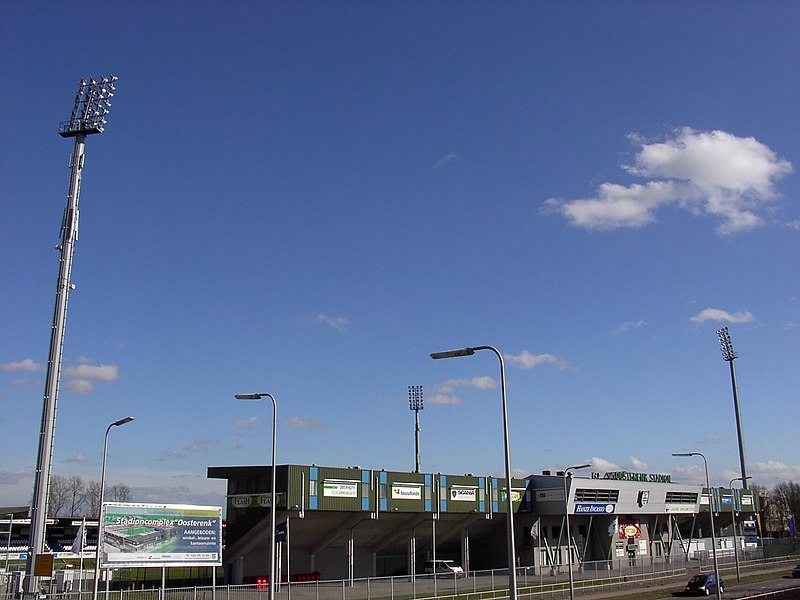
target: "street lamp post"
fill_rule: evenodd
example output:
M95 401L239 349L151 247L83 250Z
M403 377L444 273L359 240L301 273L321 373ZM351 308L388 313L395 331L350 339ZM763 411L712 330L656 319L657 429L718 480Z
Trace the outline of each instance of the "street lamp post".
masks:
M434 353L429 356L434 359L438 359L469 356L480 350L491 350L499 360L500 366L503 424L503 436L507 503L507 541L509 592L509 600L517 600L516 552L515 548L512 493L512 482L510 466L510 456L505 376L504 361L501 353L494 346L484 345Z
M721 585L720 576L717 553L713 503L712 494L709 481L708 466L707 460L704 454L699 452L686 452L684 453L673 453L672 455L678 457L688 457L699 456L703 458L706 482L706 489L709 496L709 510L711 526L711 534L713 550L713 558L716 586L716 592L717 600L721 600Z
M37 556L44 552L47 511L57 411L58 388L60 379L69 292L75 287L70 280L73 255L78 233L79 213L79 198L85 154L86 136L103 132L115 87L116 76L108 76L98 81L81 79L69 121L60 124L59 136L75 138L70 164L71 169L67 200L62 222L61 241L56 248L60 253L59 269L44 390L42 416L38 444L38 451L30 516L31 524L28 545L25 584L25 595L35 594L38 583L35 564Z
M740 573L740 566L738 553L739 547L738 549L736 526L736 508L735 495L733 498L732 522L734 550L737 582L741 582ZM734 481L741 481L744 489L745 480L750 478L739 477L730 480L729 487L733 495L733 490L732 486Z
M419 411L423 409L423 390L422 386L409 386L409 409L415 412L415 473L419 473L421 466L420 441L420 424Z
M564 472L565 518L567 542L567 558L569 581L570 600L574 600L574 585L572 565L572 540L570 531L569 508L568 498L569 498L567 483L570 471L580 469L590 468L592 464L583 464L567 467Z
M717 332L723 359L724 361L729 363L732 387L737 434L741 477L737 479L742 481L743 489L748 489L747 479L751 479L747 475L746 470L745 453L739 401L734 362L738 356L734 349L728 328L724 327Z
M109 434L112 428L117 426L121 426L134 420L134 416L128 416L110 424L105 431L100 486L99 509L98 519L97 540L95 555L95 559L93 585L92 596L92 600L97 600L98 592L99 570L102 541L100 534L102 530L103 506L105 486L106 463Z
M253 393L249 394L235 394L236 400L259 400L264 397L268 397L272 401L273 409L272 444L271 488L270 549L270 574L268 600L274 600L276 564L275 539L277 498L276 497L276 444L277 422L277 404L275 398L269 393Z
M9 559L11 551L11 545L13 522L14 513L8 513L8 519L9 517L8 526L8 536L6 548L5 567L4 572L7 573L9 572Z

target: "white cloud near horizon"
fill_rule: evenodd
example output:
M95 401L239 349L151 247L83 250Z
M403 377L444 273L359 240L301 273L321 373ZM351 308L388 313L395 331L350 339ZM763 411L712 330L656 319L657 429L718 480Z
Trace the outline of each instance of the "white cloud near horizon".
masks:
M509 363L526 370L535 368L543 365L550 364L555 366L560 369L566 369L570 367L569 362L562 358L551 354L546 353L535 355L526 350L518 355L514 355L510 354L504 355L504 359Z
M591 464L591 470L595 472L611 472L618 471L622 468L619 465L611 461L595 456L586 461L587 463Z
M749 464L748 474L752 476L758 482L763 481L762 485L772 486L772 482L779 481L796 481L800 480L800 464L795 465L791 465L778 461L773 461L754 462Z
M716 231L722 235L748 230L761 225L766 204L777 197L775 182L794 171L790 161L778 158L770 148L752 137L738 137L724 131L696 131L687 126L673 131L672 136L659 143L648 143L636 134L629 135L629 141L640 146L633 165L622 166L628 174L650 179L643 184L622 185L607 182L600 185L594 197L569 200L554 197L545 201L543 209L559 212L574 226L596 230L612 230L622 228L640 228L656 220L656 210L668 206L676 206L697 215L718 217L721 221Z
M703 310L699 314L693 316L690 320L697 323L703 323L706 321L717 321L738 324L743 323L747 323L755 321L755 316L748 311L734 313L730 313L724 310L709 307Z
M44 365L36 362L29 358L27 358L20 361L14 361L0 365L0 371L12 373L21 372L39 372L44 370Z

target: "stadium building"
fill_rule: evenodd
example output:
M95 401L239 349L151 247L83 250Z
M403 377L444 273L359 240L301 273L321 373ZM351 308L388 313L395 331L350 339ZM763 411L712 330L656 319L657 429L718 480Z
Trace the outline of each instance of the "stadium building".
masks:
M713 507L718 551L733 553L733 522L747 539L738 538L738 545L755 540L756 499L751 490L712 488L672 482L669 475L620 472L571 477L549 472L512 480L510 494L503 478L469 474L453 475L305 465L279 465L276 469L276 540L278 544L278 575L281 580L346 579L423 573L430 560L450 559L468 571L507 568L506 502L513 502L517 566L545 573L567 564L566 514L573 543L571 563L582 568L607 569L623 562L630 565L670 561L671 557L709 553ZM269 568L271 466L264 466L208 467L208 478L227 480L227 525L224 557L226 580L230 583L248 583L266 578Z

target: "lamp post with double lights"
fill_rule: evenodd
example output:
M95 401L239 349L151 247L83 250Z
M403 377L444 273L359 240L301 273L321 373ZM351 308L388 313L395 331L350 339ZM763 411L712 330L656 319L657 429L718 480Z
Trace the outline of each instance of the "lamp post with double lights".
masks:
M503 425L503 439L507 503L507 542L509 589L509 600L517 600L516 552L515 548L512 493L512 482L510 466L510 456L505 376L504 361L501 353L494 346L483 345L441 352L431 353L431 358L438 359L470 356L481 350L490 350L498 357L500 366Z
M567 558L569 581L569 586L570 600L574 600L574 583L572 565L572 541L570 529L569 512L569 495L567 483L570 471L581 469L590 468L592 464L584 464L567 467L564 472L564 484L565 506L565 518L567 542Z
M717 600L721 600L721 585L719 567L717 555L717 550L715 529L714 514L713 497L709 482L708 465L707 460L704 454L699 452L687 452L683 453L671 453L676 457L690 457L699 456L703 459L704 465L706 484L706 489L709 496L709 512L710 516L713 557L714 570L716 583L716 592Z
M26 596L34 594L38 585L35 565L37 557L44 552L46 523L57 410L58 390L60 379L69 292L75 287L70 278L74 249L78 234L79 212L79 198L85 154L86 136L103 132L115 87L116 76L108 76L98 81L81 79L70 119L59 126L59 136L75 138L70 164L70 178L67 200L62 222L60 243L55 247L60 253L59 269L44 390L43 403L33 494L30 509L31 524L28 545L28 553L24 583Z
M272 401L273 409L272 444L272 450L271 485L270 550L270 572L268 600L274 600L276 565L276 543L275 539L277 498L276 497L276 444L277 422L277 403L274 397L269 393L252 393L248 394L235 394L235 400L259 400L264 397L268 397Z
M737 582L741 581L740 575L739 550L737 541L736 522L736 509L735 494L733 498L732 522L735 562ZM746 479L750 479L752 477L738 477L730 480L729 486L733 496L733 490L732 486L734 481L741 481L743 488L741 489L746 489L744 486Z
M97 540L95 555L95 559L93 583L92 596L92 600L97 600L101 551L103 539L101 538L103 513L103 504L104 500L107 453L109 434L112 428L124 425L134 420L134 416L128 416L112 423L107 427L104 438L104 442L100 486L99 509L98 521Z
M747 476L746 469L745 452L738 393L734 362L738 356L734 349L728 328L724 327L717 332L723 359L724 361L729 363L733 397L737 434L741 477L737 479L742 481L743 489L748 489L747 480L751 478Z

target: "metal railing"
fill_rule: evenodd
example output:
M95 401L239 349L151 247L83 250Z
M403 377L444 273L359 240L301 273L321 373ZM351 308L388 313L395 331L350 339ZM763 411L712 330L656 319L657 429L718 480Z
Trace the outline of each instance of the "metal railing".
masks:
M283 583L276 587L275 600L424 600L458 596L467 600L485 600L507 596L508 572L505 568L485 571L472 571L461 577L448 575L429 575L378 577L348 580L330 580ZM713 568L713 557L707 552L697 552L689 560L684 556L654 559L641 557L634 561L624 558L607 561L587 562L572 569L577 596L589 590L595 592L643 585L680 584L691 572L706 571ZM99 590L99 600L267 600L269 591L264 585L227 585L172 588L143 588L140 583L131 582L128 589ZM535 596L545 598L561 598L568 592L568 574L565 564L552 567L518 567L517 580L520 596ZM743 573L759 570L788 568L800 560L797 555L764 559L759 550L739 553L739 569ZM53 600L91 600L91 593L85 586L83 591L43 593L43 597ZM0 573L0 600L19 600L22 596L11 587L12 574ZM727 578L732 578L735 565L733 552L718 551L719 566Z

